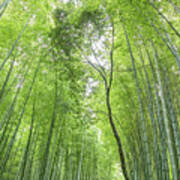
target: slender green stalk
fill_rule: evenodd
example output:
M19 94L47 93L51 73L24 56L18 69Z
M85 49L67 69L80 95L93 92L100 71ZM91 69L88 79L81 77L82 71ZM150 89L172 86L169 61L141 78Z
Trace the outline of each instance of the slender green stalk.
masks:
M7 84L9 80L11 74L14 66L15 58L11 61L11 62L9 70L6 76L6 78L2 87L0 91L0 103L2 98L2 97L5 90Z
M4 0L4 1L0 6L0 18L1 18L5 11L11 1L12 0Z
M171 167L173 178L174 180L178 180L179 179L178 176L178 170L176 162L176 156L174 152L175 152L174 149L174 145L172 144L171 133L169 125L169 122L167 112L166 103L164 97L164 93L161 80L160 71L159 73L158 58L157 51L155 49L153 43L152 45L154 53L154 57L156 69L157 76L159 87L160 93L160 97L162 105L163 115L164 119L164 123L165 127L167 140L168 148L169 153L171 161Z
M30 130L29 134L28 139L25 150L22 161L21 170L20 178L18 179L23 180L24 178L25 170L27 162L27 160L29 156L28 157L29 151L29 149L31 141L33 130L34 125L35 111L35 100L34 100L32 113L32 117L30 126Z
M52 118L49 131L48 136L48 138L45 151L44 153L42 165L42 169L41 170L39 179L42 180L44 180L46 178L45 175L46 170L47 166L49 152L50 148L51 140L53 135L53 131L56 118L57 104L57 92L58 94L57 90L58 92L57 87L57 71L56 73L55 88L55 92L54 107Z
M0 173L4 173L3 172L6 166L8 159L9 161L9 156L12 150L13 145L18 131L23 117L25 110L27 104L30 97L31 92L34 84L35 82L36 77L39 69L39 63L35 71L32 82L27 95L25 99L25 101L21 112L20 115L19 119L12 137L10 141L6 152L3 159L2 163L0 167ZM25 78L24 79L25 81Z
M163 15L153 3L150 3L151 5L158 13L168 24L178 37L180 38L180 34L172 24L165 16L166 15Z
M152 89L148 73L146 69L145 69L143 56L142 55L141 48L140 50L140 58L142 63L144 67L144 71L146 80L148 87L148 92L145 94L148 94L149 98L148 99L148 109L152 124L153 138L153 142L154 150L153 148L154 157L154 161L156 174L156 178L159 179L160 179L159 173L158 173L160 168L159 167L160 162L159 155L158 138L157 129L156 120L154 114L155 114L154 112L153 101L154 97L152 91Z
M6 58L4 59L0 66L0 72L10 57L17 45L23 34L29 23L29 18L26 23L22 29L22 30L19 34L17 38L13 44L11 48L7 54Z
M136 83L137 93L138 98L139 106L141 117L142 128L143 134L143 141L145 149L145 153L147 164L146 163L147 167L146 178L148 177L148 179L152 179L151 161L150 157L150 153L148 141L147 135L146 132L147 134L145 119L144 110L142 101L141 96L141 91L139 81L137 75L135 64L135 59L133 55L129 39L124 23L121 20L123 28L126 39L127 44L131 59L133 71L134 71L134 75Z

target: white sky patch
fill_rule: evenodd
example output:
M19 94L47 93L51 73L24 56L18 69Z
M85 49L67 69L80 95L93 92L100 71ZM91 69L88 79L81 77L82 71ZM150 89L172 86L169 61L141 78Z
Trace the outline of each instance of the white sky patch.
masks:
M47 18L49 18L50 23L54 28L55 26L55 24L52 16L51 15L47 15Z
M107 58L109 55L109 50L107 50L105 43L106 39L105 36L102 36L97 40L96 41L92 39L91 42L91 53L88 57L89 61L93 63L93 64L97 66L101 66L106 70L108 70L110 67L109 60Z
M35 13L30 20L30 23L29 23L32 27L34 25L36 17Z
M115 170L116 170L114 174L114 175L116 178L121 177L123 177L123 173L121 171L121 167L120 163L116 163L115 166Z
M20 63L16 61L14 62L14 66L19 66Z
M51 3L51 6L54 11L56 9L56 5L53 3Z
M22 88L23 86L23 82L21 82L17 84L16 86L17 90L18 88Z
M97 128L98 134L98 141L102 143L101 138L102 133L101 129Z
M48 45L44 43L43 45L42 43L42 48L48 48Z
M91 117L94 118L96 117L96 115L90 107L88 107L89 112L91 113Z
M87 97L91 94L92 90L92 89L89 88L87 84L86 89L85 97L86 96Z
M175 71L175 66L172 66L171 70L172 68L172 71L176 72Z
M27 11L28 9L28 7L26 6L24 6L24 10Z
M23 1L20 1L20 3L23 7L25 5Z
M37 39L40 44L42 42L42 38L40 37Z
M180 71L173 72L177 75L179 75L180 73Z
M163 8L159 8L159 11L162 12L163 10Z
M22 48L19 46L17 47L18 51L22 51Z
M44 74L48 74L48 71L47 70L43 70L42 73Z
M96 126L94 125L92 125L91 128L93 130L96 132L98 140L102 145L103 143L103 142L101 138L102 134L102 130Z
M29 131L30 127L25 127L23 130L23 132Z
M21 80L23 79L23 76L20 74L18 74L17 77L20 81Z
M94 80L93 78L88 78L86 86L86 91L85 96L88 97L92 92L92 90L93 88L98 86L99 82Z
M18 140L22 138L22 136L18 134L16 138Z
M60 0L60 2L67 3L70 1L68 0Z

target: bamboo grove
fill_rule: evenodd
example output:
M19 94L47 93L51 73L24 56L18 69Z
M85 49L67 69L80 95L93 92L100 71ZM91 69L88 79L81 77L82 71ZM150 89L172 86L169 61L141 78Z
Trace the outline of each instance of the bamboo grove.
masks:
M43 1L37 0L0 0L0 149L0 180L124 180L180 180L180 76L180 0L65 0L47 0Z

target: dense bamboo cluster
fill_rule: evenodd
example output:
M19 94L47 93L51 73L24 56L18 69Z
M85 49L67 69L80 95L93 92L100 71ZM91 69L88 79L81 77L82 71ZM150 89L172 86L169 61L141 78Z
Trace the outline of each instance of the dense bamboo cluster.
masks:
M0 4L0 138L0 180L117 180L180 180L180 129L179 125L180 113L180 32L180 3L175 0L161 1L99 0L95 1L89 0L69 1L65 3L50 0L46 2L36 1L32 2L4 0Z

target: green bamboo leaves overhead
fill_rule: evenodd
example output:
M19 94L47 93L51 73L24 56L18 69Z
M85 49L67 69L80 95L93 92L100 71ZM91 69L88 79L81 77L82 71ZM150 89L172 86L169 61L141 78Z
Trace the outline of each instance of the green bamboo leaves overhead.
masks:
M179 0L156 1L138 0L81 0L57 1L49 0L45 1L35 0L30 1L4 0L0 2L0 136L0 180L112 180L121 180L125 179L136 180L180 180L180 126L179 122L180 116L180 81L179 77L180 63L180 16L179 12L180 4Z

